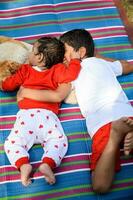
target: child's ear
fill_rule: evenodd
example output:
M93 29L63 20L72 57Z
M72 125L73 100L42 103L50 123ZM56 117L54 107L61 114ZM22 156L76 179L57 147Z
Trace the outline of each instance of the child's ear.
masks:
M85 57L86 53L86 48L84 47L80 47L79 50L79 54L81 59Z
M44 62L44 57L43 53L39 53L41 54L38 54L38 61L39 63Z
M41 61L43 60L43 55L44 54L40 53L38 55L38 60Z

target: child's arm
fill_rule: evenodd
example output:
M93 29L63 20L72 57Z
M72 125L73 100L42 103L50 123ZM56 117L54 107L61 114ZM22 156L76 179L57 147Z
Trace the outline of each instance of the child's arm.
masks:
M127 61L125 60L119 60L117 59L119 61L120 61L120 62L122 66L122 74L128 74L133 72L133 64L131 64ZM114 59L102 56L103 55L97 54L96 53L96 57L99 58L103 59L107 61L113 62L117 60L115 59Z
M133 73L133 64L131 64L128 62L124 60L120 60L120 61L122 65L122 73L125 74Z
M62 83L64 84L60 84L56 90L35 90L27 88L22 88L24 87L20 88L20 89L17 94L17 101L19 101L23 99L24 98L28 98L40 101L51 102L60 102L66 98L69 93L71 89L71 84L69 83Z
M28 71L26 67L24 66L25 67L20 67L16 73L9 76L3 79L0 83L0 89L4 91L12 91L18 88L22 85L23 81L25 78L26 77L25 72L28 73Z
M0 90L3 90L3 87L2 87L3 84L6 79L9 78L9 77L6 78L7 77L3 78L3 80L0 81ZM7 90L9 90L7 89ZM10 76L11 77L11 76ZM8 82L9 82L9 81Z

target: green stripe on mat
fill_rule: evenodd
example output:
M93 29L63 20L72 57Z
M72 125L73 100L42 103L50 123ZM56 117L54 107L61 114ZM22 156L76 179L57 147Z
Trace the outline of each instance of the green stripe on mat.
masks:
M10 105L17 104L16 100L15 102L9 102L5 103L7 102L0 103L2 107L3 106L6 106L10 104Z
M59 115L60 117L69 116L77 115L81 115L81 112L71 112L67 113L62 114L64 113L62 113Z
M6 172L0 174L0 177L10 175L20 174L19 171L15 170L14 171L10 171Z
M85 161L80 160L82 161L71 161L73 162L69 161L68 163L62 163L61 166L71 166L79 164L86 164L87 163L88 165L88 160L83 160Z
M0 100L2 100L5 99L3 100L8 99L15 99L16 101L16 96L10 97L12 96L8 97L0 97L1 99Z
M121 49L117 50L119 49L115 50L111 50L101 51L102 53L106 54L114 52L118 52L116 53L121 52L128 51L132 51L132 49L124 48L126 49ZM99 50L100 50L100 49L99 48Z
M104 33L103 32L94 32L92 31L92 34L94 36L102 35L106 33L106 34L108 33L111 34L111 33L125 33L125 31L124 30L111 30L108 28L107 30L104 31ZM126 43L126 45L128 44ZM109 30L108 29L109 29ZM114 46L114 45L113 46Z
M129 46L131 49L131 45L126 45L128 44L127 43L124 43L120 44L114 44L110 45L112 44L104 45L100 45L96 48L98 49L103 48L115 47L116 49L116 46L119 47L123 46L121 47L126 46L126 47Z
M129 179L118 180L114 181L114 184L123 183L129 182L133 182L133 178L127 178Z
M4 121L0 122L0 126L1 125L14 124L15 122L15 120L10 120L12 121Z

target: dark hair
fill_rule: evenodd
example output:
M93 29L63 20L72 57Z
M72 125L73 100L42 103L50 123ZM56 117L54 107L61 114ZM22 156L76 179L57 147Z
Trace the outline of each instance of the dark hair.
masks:
M37 40L37 41L39 44L38 49L38 53L42 53L44 57L45 61L45 65L47 68L51 68L54 65L58 63L59 63L63 62L65 50L64 45L61 41L54 37L43 37Z
M86 49L86 56L89 57L93 57L94 55L94 42L92 37L90 33L84 29L76 29L69 31L63 34L60 38L60 39L63 43L67 43L69 46L73 47L75 51L78 51L80 47L85 47Z

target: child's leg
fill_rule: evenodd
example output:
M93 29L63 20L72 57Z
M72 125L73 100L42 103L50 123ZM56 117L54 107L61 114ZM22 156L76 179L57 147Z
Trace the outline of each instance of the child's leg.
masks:
M55 183L56 179L55 181L55 176L53 172L53 167L51 167L49 164L50 163L44 160L43 162L39 167L39 171L43 174L46 181L48 183L51 185ZM55 165L56 167L54 160L53 162L53 166L54 166ZM52 162L52 159L51 160Z
M21 180L23 185L26 186L30 184L31 183L30 179L30 175L32 168L29 162L29 156L27 151L28 149L28 145L24 144L24 140L22 138L16 137L12 131L11 133L5 142L4 146L5 150L5 151L10 162L12 166L15 166L19 171L20 169L21 176Z
M130 153L131 151L132 153L133 147L133 132L130 132L125 136L124 141L124 153L125 155L129 155ZM133 120L133 117L131 117L129 118Z
M30 185L31 183L30 175L32 171L32 167L30 163L26 163L28 164L24 164L20 167L21 179L23 185L26 186Z
M44 149L44 154L42 157L42 163L39 168L40 172L44 174L44 177L46 181L50 184L54 184L55 182L55 176L53 172L53 169L58 166L60 165L61 161L66 153L67 151L68 144L67 139L65 135L59 120L56 116L50 116L49 119L50 120L48 124L47 122L47 130L43 131L46 133L47 131L47 135L44 134L43 142L42 145Z
M42 163L39 168L40 172L44 174L44 177L46 181L50 184L54 184L55 182L55 176L53 172L53 169L58 166L60 165L61 161L66 153L67 152L67 148L68 146L66 137L62 136L62 134L61 134L57 137L59 138L53 137L49 138L45 144L43 144L44 146L44 150L45 152L42 158Z
M29 162L29 156L28 151L33 145L34 141L34 137L33 134L30 134L28 129L26 126L25 128L26 122L29 122L29 120L25 119L24 120L22 116L20 116L20 111L17 116L16 123L15 121L14 127L6 140L4 145L5 151L10 162L12 166L16 167L19 171L20 169L21 176L21 180L23 185L26 186L30 184L30 175L32 168L32 167Z
M126 118L122 118L113 122L112 123L112 127L111 127L109 139L107 144L102 154L99 159L93 172L92 173L92 183L94 191L99 193L103 193L108 192L112 184L114 178L115 170L116 158L119 148L120 143L127 134L128 133L131 131L133 131L133 120L129 119L125 117Z

